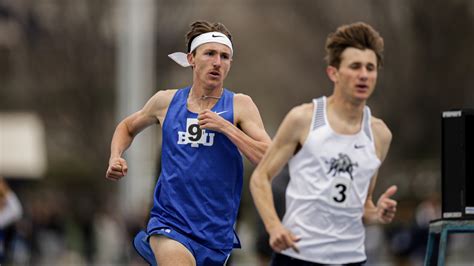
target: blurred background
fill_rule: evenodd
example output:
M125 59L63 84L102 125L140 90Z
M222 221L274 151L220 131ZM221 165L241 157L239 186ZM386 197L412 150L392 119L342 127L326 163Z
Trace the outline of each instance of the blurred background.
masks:
M111 138L118 121L142 107L148 98L159 90L184 87L191 84L191 70L182 68L167 58L167 54L185 50L184 36L193 20L203 20L223 22L232 33L235 51L232 69L224 85L231 90L250 95L259 108L267 130L272 138L285 114L294 106L332 92L332 85L325 73L324 48L326 36L342 24L361 21L371 24L385 39L385 64L379 75L377 88L369 103L374 115L383 119L392 131L394 137L389 155L381 169L375 197L393 183L400 187L396 197L399 202L397 217L391 225L367 227L368 265L422 265L427 237L428 221L440 217L440 162L441 112L449 109L474 106L474 0L408 0L388 1L366 0L353 1L335 0L226 0L173 0L0 0L0 172L20 201L23 210L21 218L0 230L0 239L4 244L4 265L144 265L131 246L131 238L140 228L144 228L151 203L153 186L159 173L160 129L156 127L145 130L126 153L130 169L128 177L118 182L105 180ZM258 216L248 190L248 178L254 167L246 160L245 183L237 228L243 245L242 249L233 252L230 265L265 265L268 253ZM471 265L474 260L472 236L459 234L451 237L447 255L449 265ZM274 187L280 194L284 194L285 175L283 171Z

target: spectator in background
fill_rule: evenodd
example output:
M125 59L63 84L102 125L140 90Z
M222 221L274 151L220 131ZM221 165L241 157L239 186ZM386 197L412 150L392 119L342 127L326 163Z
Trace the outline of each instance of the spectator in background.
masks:
M3 263L5 254L5 229L20 219L22 215L23 210L20 202L16 194L12 191L3 177L0 177L0 263Z

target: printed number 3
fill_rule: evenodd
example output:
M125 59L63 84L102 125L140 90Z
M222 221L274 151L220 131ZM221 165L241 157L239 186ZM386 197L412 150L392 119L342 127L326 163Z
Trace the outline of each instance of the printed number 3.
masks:
M346 199L346 192L347 188L345 184L337 184L336 183L335 188L338 189L339 195L336 195L339 197L333 197L334 201L341 203L345 201Z

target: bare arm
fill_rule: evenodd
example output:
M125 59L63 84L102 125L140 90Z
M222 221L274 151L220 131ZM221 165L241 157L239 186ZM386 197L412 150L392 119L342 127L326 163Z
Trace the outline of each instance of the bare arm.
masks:
M292 248L297 251L296 243L299 239L283 226L278 216L274 206L273 196L271 188L271 180L281 169L293 155L299 144L303 143L308 133L313 108L311 103L306 105L298 106L291 110L282 123L271 145L260 163L255 170L250 181L250 190L258 211L262 219L266 229L270 236L270 245L277 253L288 248Z
M162 123L170 101L175 92L176 91L160 91L152 97L149 100L142 109L127 117L119 123L115 130L111 143L111 148L109 164L106 174L106 178L113 180L117 180L126 175L128 168L126 161L121 157L125 151L131 144L135 136L147 127L153 124Z
M391 186L381 195L376 204L373 201L373 193L378 176L378 171L372 178L364 208L364 221L366 224L381 223L385 224L391 222L395 215L397 202L391 198L397 191L397 186ZM373 118L372 127L376 145L376 149L379 159L383 162L388 152L392 138L392 134L382 120Z
M206 110L200 113L198 118L200 127L204 129L209 129L221 132L226 135L253 164L258 164L269 145L271 140L266 132L258 109L250 97L242 94L236 94L234 98L234 114L235 122L241 129L221 117L217 114L208 110Z

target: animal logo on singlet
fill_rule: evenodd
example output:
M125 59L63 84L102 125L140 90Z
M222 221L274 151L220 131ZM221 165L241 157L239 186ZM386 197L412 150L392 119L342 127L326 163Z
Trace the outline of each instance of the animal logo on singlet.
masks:
M348 173L352 181L353 177L352 173L354 169L354 167L358 167L358 163L357 162L353 163L351 159L348 155L343 153L339 153L337 158L332 158L328 161L325 162L329 165L329 169L327 173L328 174L332 174L333 177L340 174L341 173Z
M198 124L198 119L194 118L188 118L186 122L186 132L178 131L178 140L177 144L182 145L191 144L191 147L197 148L199 145L208 146L213 146L214 142L215 133L208 133L203 129L200 128Z

